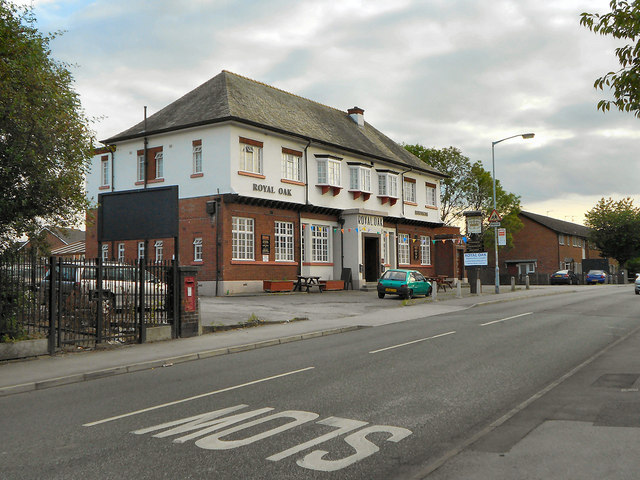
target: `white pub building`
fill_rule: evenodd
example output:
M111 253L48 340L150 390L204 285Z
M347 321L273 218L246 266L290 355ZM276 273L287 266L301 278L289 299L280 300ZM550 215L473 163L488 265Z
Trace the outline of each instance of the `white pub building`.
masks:
M375 282L385 268L413 268L427 275L463 276L459 228L442 225L439 207L440 183L444 176L364 121L364 111L357 107L341 111L229 72L224 71L135 126L101 142L106 146L96 151L87 181L88 198L95 203L99 194L171 186L178 186L179 210L178 248L174 248L174 238L103 242L98 250L95 210L88 213L86 256L130 261L145 256L149 262L170 259L177 250L180 264L199 265L200 294L221 295L262 290L264 280L296 280L297 275L315 275L325 280L340 279L349 272L355 289Z

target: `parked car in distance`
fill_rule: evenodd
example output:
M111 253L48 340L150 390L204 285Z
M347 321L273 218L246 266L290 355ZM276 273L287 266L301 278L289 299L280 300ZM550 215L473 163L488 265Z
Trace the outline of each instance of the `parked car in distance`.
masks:
M112 307L119 309L133 306L139 287L139 270L135 266L110 262L102 265L102 285L103 299L111 303ZM65 263L61 264L60 283L60 288L63 298L73 293L88 295L88 300L96 300L98 293L97 285L98 275L98 267L94 264L78 262L80 263ZM164 309L168 290L167 284L146 270L145 275L145 302L146 308ZM40 284L39 291L40 303L45 304L49 295L50 283L50 271L47 271ZM59 273L56 266L56 275Z
M419 271L415 270L390 269L384 272L377 284L378 298L384 298L386 294L398 295L403 298L411 298L417 295L423 295L428 296L431 292L431 284Z
M635 283L635 293L638 295L640 295L640 276L636 276Z
M587 274L584 282L588 285L593 284L600 283L605 284L607 279L607 274L602 270L590 270Z
M574 272L570 270L560 270L550 275L549 281L550 285L564 284L571 285L576 285L580 283L578 276Z

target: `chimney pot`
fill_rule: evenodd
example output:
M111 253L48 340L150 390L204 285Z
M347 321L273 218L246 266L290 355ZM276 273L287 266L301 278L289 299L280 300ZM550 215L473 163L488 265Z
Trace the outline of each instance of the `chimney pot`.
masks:
M352 108L348 109L348 113L354 122L358 124L358 126L363 127L364 125L364 110L356 106Z

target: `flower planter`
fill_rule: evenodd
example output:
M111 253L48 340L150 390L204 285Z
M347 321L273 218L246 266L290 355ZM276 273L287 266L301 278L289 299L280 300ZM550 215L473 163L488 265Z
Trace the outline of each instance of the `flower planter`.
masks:
M263 280L263 290L270 293L275 292L289 292L293 290L294 284L293 280Z
M342 280L321 280L319 284L323 285L323 290L325 291L340 290L344 290L344 281Z
M27 340L15 342L0 343L0 360L5 360L29 357L43 355L48 353L48 340L46 339L41 339Z

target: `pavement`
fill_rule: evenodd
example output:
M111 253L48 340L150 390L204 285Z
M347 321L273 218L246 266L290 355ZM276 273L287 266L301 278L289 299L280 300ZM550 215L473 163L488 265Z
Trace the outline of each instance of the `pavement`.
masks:
M476 435L419 471L415 478L444 479L640 479L640 328L621 338ZM486 285L481 295L471 295L468 288L438 292L434 298L421 298L405 301L392 297L378 299L375 292L349 291L314 293L270 294L200 298L201 322L205 331L216 331L196 337L43 356L31 359L0 362L0 397L153 368L312 338L457 311L492 302L505 302L564 293L585 287L545 286L517 287L515 291L503 286L499 295ZM610 285L601 288L632 288L628 286Z

